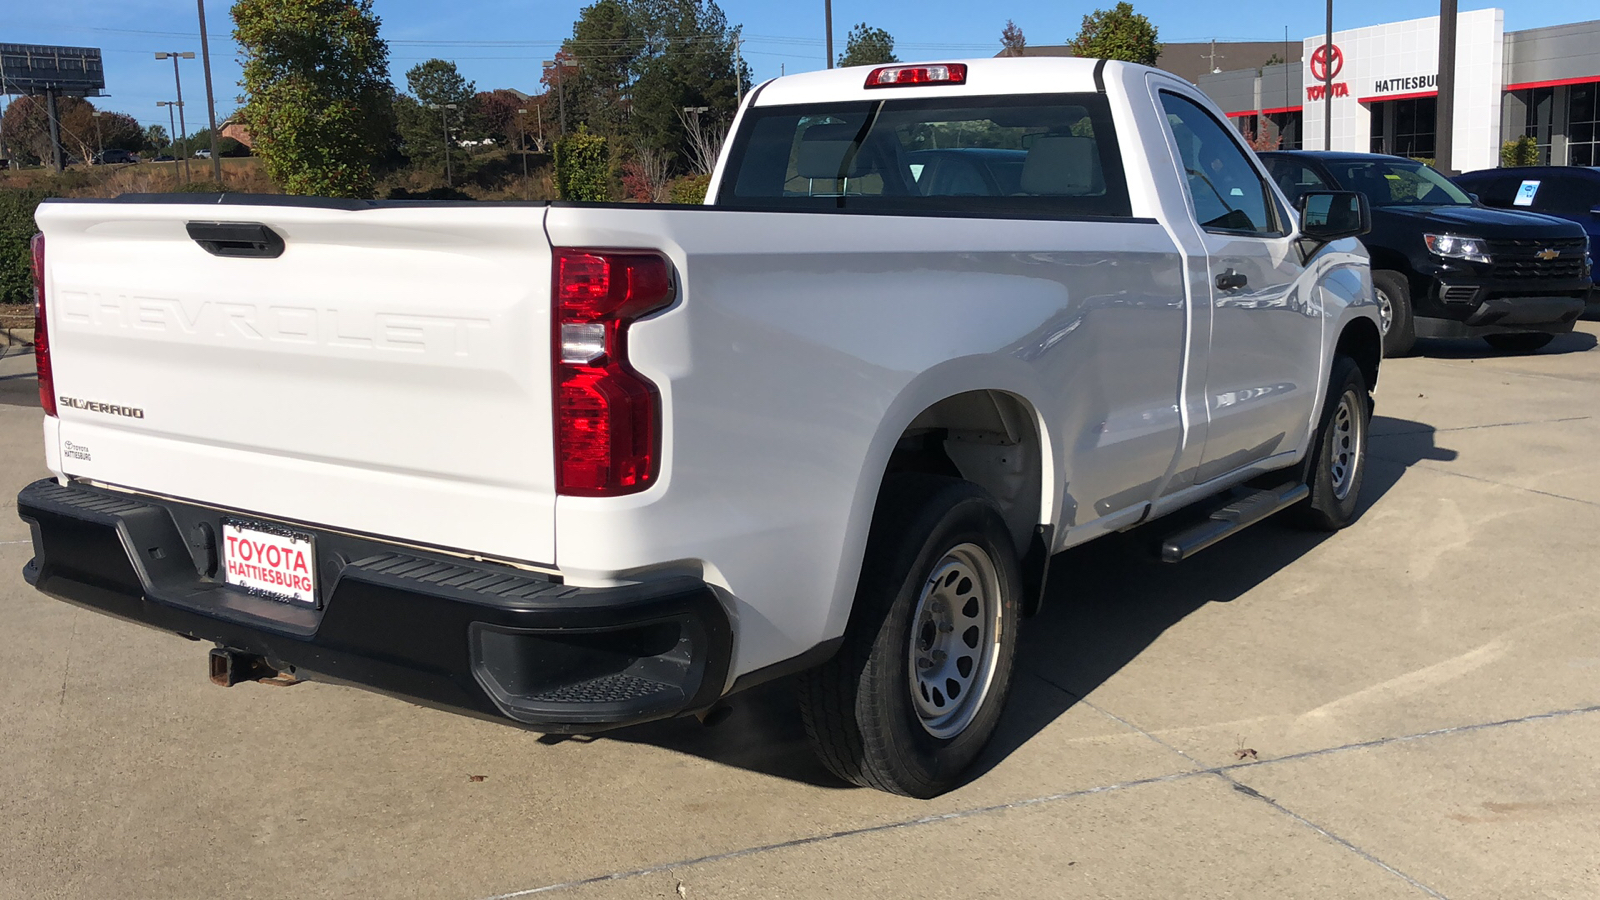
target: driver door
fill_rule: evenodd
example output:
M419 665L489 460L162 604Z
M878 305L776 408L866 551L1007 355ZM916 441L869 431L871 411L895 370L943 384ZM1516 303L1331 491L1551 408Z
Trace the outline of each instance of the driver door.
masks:
M1158 92L1193 216L1194 238L1209 268L1211 338L1205 373L1208 432L1195 482L1200 484L1276 454L1297 450L1307 439L1321 367L1322 317L1318 299L1302 276L1304 269L1292 238L1292 224L1234 129L1224 124L1196 100L1168 89Z

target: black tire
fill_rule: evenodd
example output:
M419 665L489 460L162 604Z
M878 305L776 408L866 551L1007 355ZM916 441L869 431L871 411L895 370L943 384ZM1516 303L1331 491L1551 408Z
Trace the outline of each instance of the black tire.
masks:
M1340 356L1334 360L1316 438L1307 461L1307 483L1311 492L1309 498L1292 510L1294 523L1309 530L1337 532L1355 520L1365 468L1366 447L1372 407L1369 389L1359 366L1351 358ZM1336 475L1342 469L1335 463L1342 457L1349 473L1342 478Z
M954 788L994 733L1010 686L1021 610L1021 580L1014 543L993 497L972 483L951 477L914 473L890 474L879 495L845 643L832 660L798 678L798 698L806 729L822 762L837 776L854 784L918 798L931 798ZM951 553L971 553L972 546L983 550L990 562L991 587L999 592L993 606L982 606L985 622L993 612L992 640L975 641L985 652L969 659L973 690L948 698L960 730L937 737L938 721L924 716L933 701L925 691L919 704L913 679L914 654L935 651L912 648L913 632L924 635L930 622L917 623L926 602L934 609L941 590L949 592L949 609L974 607L965 580L935 580L935 571L954 571ZM955 632L959 621L931 633L951 649L955 666L965 652L951 639L936 636Z
M1542 333L1509 333L1488 335L1483 338L1491 348L1502 352L1523 354L1537 351L1550 343L1554 338L1554 334Z
M1391 309L1390 322L1382 337L1384 357L1398 357L1410 354L1416 341L1414 312L1407 278L1401 273L1389 270L1377 270L1372 273L1375 297L1381 308L1386 298Z

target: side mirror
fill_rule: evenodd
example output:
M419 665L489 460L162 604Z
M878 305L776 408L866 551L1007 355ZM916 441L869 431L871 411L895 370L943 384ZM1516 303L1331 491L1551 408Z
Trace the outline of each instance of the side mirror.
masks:
M1342 191L1310 191L1301 196L1298 206L1300 217L1300 234L1302 238L1325 243L1349 237L1358 237L1371 231L1371 212L1366 196L1358 192Z
M1467 195L1474 205L1483 205L1480 196L1476 193L1468 192Z

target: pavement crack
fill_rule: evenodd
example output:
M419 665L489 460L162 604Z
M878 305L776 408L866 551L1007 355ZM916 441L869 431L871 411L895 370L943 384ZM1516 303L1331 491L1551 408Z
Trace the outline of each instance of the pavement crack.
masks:
M1370 458L1403 466L1408 469L1413 469L1473 480L1478 482L1591 506L1600 506L1600 502L1573 497L1556 493L1495 480L1452 470L1425 465L1419 462L1396 459L1369 451Z
M1216 777L1240 793L1256 799L1435 898L1450 900L1443 894L1386 863L1369 852L1231 777L1236 770L1417 740L1599 712L1599 705L1546 712L1508 719L1450 727L1359 742L1263 760L1230 765L1201 768L932 815L802 837L698 857L556 883L494 895L483 900L506 900L568 890L604 882L628 880L675 870L849 838L981 816L1158 784L1177 782L1205 776ZM1185 758L1197 763L1192 757L1122 717L1089 703L1079 693L1065 689L1040 673L1022 670Z
M1491 423L1443 428L1429 427L1399 431L1370 434L1372 440L1389 437L1408 436L1449 433L1476 430L1532 425L1553 424L1591 420L1593 416L1572 416L1547 419Z

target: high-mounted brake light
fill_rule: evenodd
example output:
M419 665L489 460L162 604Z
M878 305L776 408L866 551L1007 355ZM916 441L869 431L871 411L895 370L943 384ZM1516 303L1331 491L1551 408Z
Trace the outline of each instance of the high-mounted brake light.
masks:
M46 415L55 417L58 413L48 337L45 280L45 239L42 233L37 233L32 237L31 246L35 309L34 343L40 402Z
M674 294L668 261L654 252L557 249L554 256L554 350L556 471L557 493L576 496L613 496L641 491L652 484L659 471L661 420L660 398L656 386L631 368L627 355L627 333L630 322L671 303Z
M865 88L935 84L966 84L967 65L958 63L947 64L890 66L873 69L869 74L864 85Z

